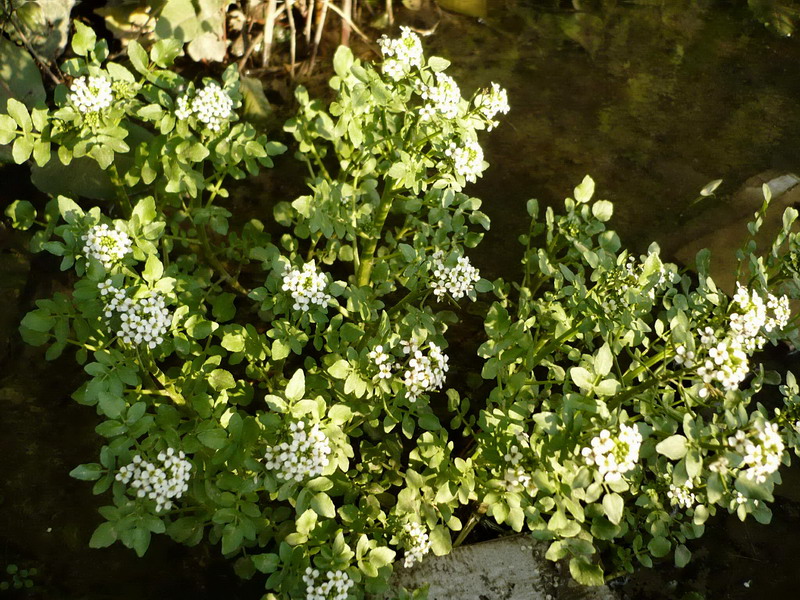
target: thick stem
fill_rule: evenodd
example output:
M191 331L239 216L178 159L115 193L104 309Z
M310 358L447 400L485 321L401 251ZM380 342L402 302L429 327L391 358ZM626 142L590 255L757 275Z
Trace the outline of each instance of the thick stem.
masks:
M394 182L391 178L387 178L385 184L383 193L376 213L375 226L372 237L368 240L360 257L360 263L357 275L357 284L360 286L365 286L369 284L372 270L374 265L375 257L375 253L379 241L382 237L383 226L389 213L394 199L393 188Z

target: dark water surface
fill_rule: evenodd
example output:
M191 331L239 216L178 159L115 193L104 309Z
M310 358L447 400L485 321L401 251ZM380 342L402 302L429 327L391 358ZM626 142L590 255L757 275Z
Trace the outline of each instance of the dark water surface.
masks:
M570 3L489 1L490 13L483 22L445 14L434 34L426 39L427 51L450 58L453 73L466 93L493 80L508 88L512 110L483 144L492 167L470 193L482 198L493 228L473 258L486 277L515 276L520 249L515 238L527 229L524 205L530 196L557 207L587 172L595 178L599 195L615 202L613 225L632 248L642 250L654 239L669 249L679 246L682 214L706 182L723 177L718 206L749 177L766 170L792 171L800 165L800 42L777 36L756 21L744 2L673 0L630 2L582 2L583 11L571 10ZM57 261L25 254L23 235L0 229L0 483L0 582L6 563L39 569L30 597L75 599L182 598L257 598L259 586L240 582L214 546L187 549L158 536L143 560L118 545L105 550L89 550L87 543L100 518L95 509L106 502L91 495L91 486L66 476L76 464L94 461L101 443L92 409L76 405L68 396L81 382L81 370L69 356L47 365L40 350L26 347L16 335L16 324L35 298L49 296L59 285ZM800 476L796 468L787 471L774 508L775 520L770 528L719 514L705 537L691 545L697 559L683 571L664 566L640 573L618 589L628 598L682 598L687 591L699 591L709 599L800 598L800 577L796 565L800 550ZM5 188L28 178L24 169L4 167L0 174ZM274 178L266 183L271 191L282 189Z

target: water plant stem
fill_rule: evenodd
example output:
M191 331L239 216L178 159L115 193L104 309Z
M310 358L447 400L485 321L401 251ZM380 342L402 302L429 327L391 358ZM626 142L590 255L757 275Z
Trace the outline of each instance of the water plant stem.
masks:
M375 216L375 227L372 235L367 241L363 251L359 257L359 268L357 274L356 281L359 286L365 286L369 284L371 274L375 260L375 254L379 240L381 239L384 224L389 213L395 196L393 192L394 183L393 179L387 177L385 183L382 195Z

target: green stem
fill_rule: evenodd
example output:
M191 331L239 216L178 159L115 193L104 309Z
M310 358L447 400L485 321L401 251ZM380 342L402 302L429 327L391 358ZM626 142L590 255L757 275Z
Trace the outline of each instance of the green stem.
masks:
M480 503L470 516L466 524L461 531L453 544L453 548L457 547L462 544L471 531L477 525L488 510L488 505L485 503Z
M393 188L394 182L391 178L387 177L384 187L383 193L376 213L375 222L375 227L373 234L365 244L363 253L360 257L360 262L356 280L359 286L365 286L369 284L375 258L374 256L378 243L381 238L384 225L391 208L394 199Z

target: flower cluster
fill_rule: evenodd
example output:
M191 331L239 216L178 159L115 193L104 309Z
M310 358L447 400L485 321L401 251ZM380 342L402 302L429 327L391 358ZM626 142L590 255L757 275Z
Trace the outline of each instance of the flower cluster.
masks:
M402 341L403 351L409 358L403 377L403 383L406 387L408 399L413 402L423 393L439 389L443 386L446 373L448 369L448 357L443 353L438 345L433 342L429 343L428 356L424 354L417 344L413 341Z
M152 290L145 293L148 295L129 297L125 289L115 287L113 280L109 279L97 285L106 304L103 315L110 319L116 314L119 318L119 326L115 334L126 344L143 344L152 349L163 342L164 336L170 327L172 319L170 311L166 307L165 299L159 292Z
M421 524L414 522L406 522L403 528L402 538L405 549L405 553L403 565L407 568L420 561L430 551L431 543L428 533Z
M512 444L504 457L507 464L503 477L503 482L506 489L510 492L527 492L530 496L534 496L538 493L538 488L533 482L529 473L524 469L520 463L523 457L518 445ZM517 440L520 445L528 445L528 440L525 434L520 433L516 435Z
M448 147L444 150L444 154L452 159L454 172L465 179L466 181L474 183L483 171L484 167L484 157L482 148L477 141L471 140L465 140L461 145L451 142Z
M732 335L740 339L745 350L750 353L763 347L766 342L764 335L783 329L788 323L790 316L789 300L787 296L777 297L769 293L766 303L754 289L750 292L740 284L737 284L737 291L733 298L733 303L735 311L730 314L730 327Z
M670 482L669 489L667 492L667 496L670 500L671 505L688 509L695 505L696 501L696 497L692 490L693 490L693 483L691 479L689 479L681 487Z
M378 345L368 353L368 357L372 360L379 370L377 377L384 379L388 379L392 377L392 371L391 371L393 364L391 355L384 351L383 345Z
M233 113L233 100L218 84L211 82L197 92L191 100L185 96L179 97L176 103L175 116L183 121L193 115L210 130L217 132L222 128L223 124L229 120Z
M766 482L768 476L777 471L780 466L785 446L778 429L778 425L765 421L757 421L755 425L756 432L754 440L741 430L737 431L735 435L728 438L728 445L743 457L742 462L747 468L744 473L746 477L758 483Z
M306 424L302 421L290 423L290 440L274 447L268 448L265 454L265 469L276 471L278 477L287 481L301 482L305 479L320 476L328 465L331 448L328 439L316 424L306 431Z
M317 583L320 573L318 569L307 567L302 579L306 585L306 600L344 600L348 597L350 588L355 584L347 573L341 570L331 571L326 571L324 580Z
M749 371L749 361L748 356L743 347L741 338L735 336L719 339L715 331L710 327L704 327L698 334L700 344L696 352L683 345L677 346L675 360L682 368L691 369L698 365L697 372L707 387L717 382L725 390L735 390L746 377ZM704 387L699 391L700 397L708 396L708 388Z
M580 451L587 465L597 465L600 474L606 482L616 482L622 479L623 474L634 469L638 460L642 437L636 426L629 426L622 424L618 437L612 437L608 430L602 430L599 435L592 439L589 447L585 447Z
M317 271L314 260L303 266L302 270L287 266L283 274L282 290L290 293L294 301L293 310L309 311L311 304L323 309L332 298L326 291L327 285L326 275Z
M382 67L383 73L396 82L408 74L413 67L422 67L423 50L420 38L407 27L401 27L401 37L396 39L391 39L384 35L378 41L384 60Z
M494 118L498 113L507 114L510 109L508 102L508 98L507 91L497 84L493 82L490 90L487 90L477 95L474 100L474 104L479 113L490 122L489 131L499 124Z
M84 241L83 253L88 258L93 258L102 263L105 268L109 270L131 252L132 241L125 232L116 227L112 229L106 224L97 224L90 228L82 237Z
M420 110L421 120L426 121L434 119L438 115L451 119L458 116L461 94L459 86L452 77L441 72L434 73L436 80L435 85L419 84L419 93L422 99L426 102Z
M180 498L188 489L188 482L192 465L186 458L183 451L176 452L172 447L158 454L157 459L162 465L157 467L152 463L145 460L139 455L134 456L132 463L122 467L116 475L116 480L133 488L139 498L147 498L156 501L156 512L172 508L174 499Z
M68 98L78 111L85 115L99 112L111 106L114 100L111 83L103 77L91 76L87 77L83 76L73 80Z
M442 298L445 294L449 294L457 300L465 296L473 289L474 283L480 280L479 270L472 266L467 257L459 257L455 266L450 267L445 264L446 255L440 250L435 252L432 258L433 264L433 276L429 283L437 298Z

